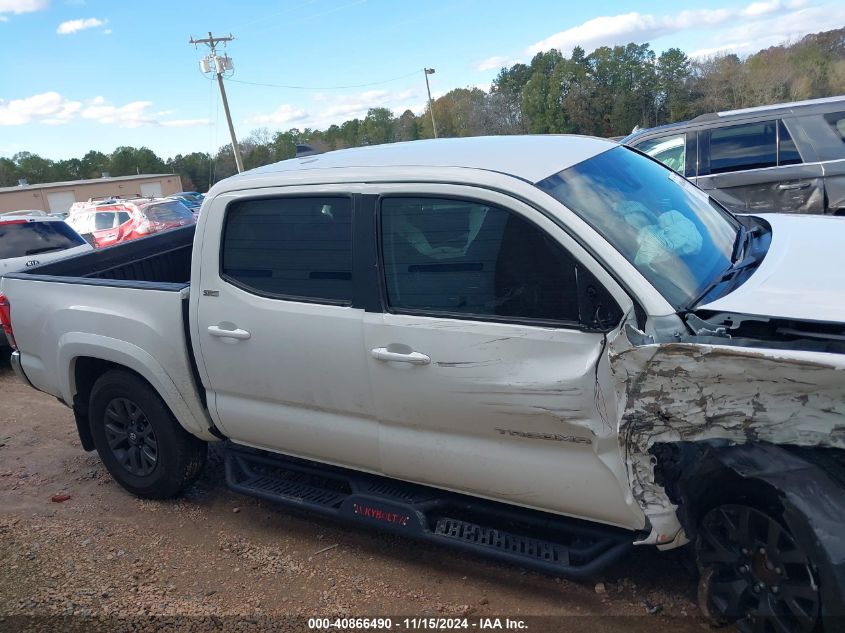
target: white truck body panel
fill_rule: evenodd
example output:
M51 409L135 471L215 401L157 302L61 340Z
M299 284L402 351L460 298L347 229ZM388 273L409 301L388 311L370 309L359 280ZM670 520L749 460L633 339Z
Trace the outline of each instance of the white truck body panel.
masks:
M111 361L137 372L153 385L182 425L192 433L206 440L216 439L209 431L210 423L192 379L182 318L182 302L187 289L181 293L69 283L3 279L2 291L14 301L13 314L16 338L20 347L27 352L21 356L22 367L33 386L71 405L76 389L74 374L76 358L87 357Z
M772 243L764 260L749 280L732 292L704 306L700 309L780 318L835 322L840 321L845 311L845 217L827 216L797 216L785 214L767 214L761 216L772 226Z

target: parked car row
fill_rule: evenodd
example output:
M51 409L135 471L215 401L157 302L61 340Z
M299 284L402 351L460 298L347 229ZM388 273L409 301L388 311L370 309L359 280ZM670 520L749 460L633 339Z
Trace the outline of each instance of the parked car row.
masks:
M148 235L160 231L196 223L196 216L192 210L179 200L170 198L136 198L132 199L113 199L102 202L78 203L72 207L66 222L80 234L98 248L109 246Z
M205 196L195 192L181 192L169 198L128 198L109 197L74 203L67 213L49 213L42 210L23 210L0 213L0 274L21 270L84 251L109 246L173 228L194 224L199 214L199 206Z

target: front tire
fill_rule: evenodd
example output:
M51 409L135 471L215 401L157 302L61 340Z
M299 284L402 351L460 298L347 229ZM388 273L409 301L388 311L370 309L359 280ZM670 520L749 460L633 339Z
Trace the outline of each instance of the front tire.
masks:
M741 632L810 633L818 628L820 609L820 595L817 576L809 556L801 548L775 509L762 510L743 504L723 504L715 507L705 514L701 521L696 541L696 558L700 573L699 606L712 621L723 624L734 622Z
M185 431L174 417L165 403L150 385L135 374L122 370L110 370L102 375L93 386L89 406L89 417L94 443L105 467L116 481L129 492L143 498L162 499L176 496L193 483L201 473L206 461L207 450L206 443Z

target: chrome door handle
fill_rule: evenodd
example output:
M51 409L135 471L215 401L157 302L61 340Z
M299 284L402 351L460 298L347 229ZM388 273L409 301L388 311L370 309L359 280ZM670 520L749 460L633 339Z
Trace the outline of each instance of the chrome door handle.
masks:
M229 330L221 328L222 327L212 325L207 328L208 333L212 336L222 338L230 338L240 340L245 340L250 339L251 335L248 331L241 329L237 329Z
M417 352L402 353L389 351L388 348L375 348L371 350L371 355L374 359L387 362L402 362L417 365L428 365L431 361L430 357L424 354Z
M778 185L778 189L783 190L797 190L804 189L810 186L811 183L807 182L800 183L783 183Z

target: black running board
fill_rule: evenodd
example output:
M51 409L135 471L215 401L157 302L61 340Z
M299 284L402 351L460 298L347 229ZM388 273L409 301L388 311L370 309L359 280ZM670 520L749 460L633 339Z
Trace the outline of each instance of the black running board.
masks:
M366 524L391 532L478 553L495 559L557 576L574 579L590 577L628 552L637 536L634 532L521 508L382 477L229 444L226 450L226 480L232 490L329 517Z

